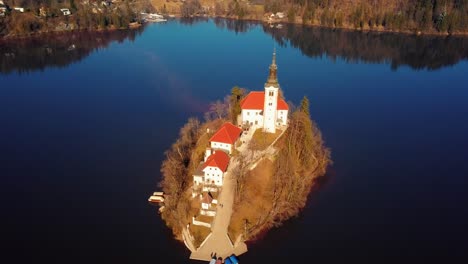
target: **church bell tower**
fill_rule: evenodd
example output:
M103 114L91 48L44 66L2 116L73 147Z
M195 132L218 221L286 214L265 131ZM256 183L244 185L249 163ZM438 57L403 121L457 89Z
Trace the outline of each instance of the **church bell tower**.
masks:
M276 133L277 108L279 88L280 88L277 78L276 52L274 49L273 55L272 62L269 68L269 73L267 81L265 85L264 113L263 114L264 118L263 123L263 128L264 132L272 133Z

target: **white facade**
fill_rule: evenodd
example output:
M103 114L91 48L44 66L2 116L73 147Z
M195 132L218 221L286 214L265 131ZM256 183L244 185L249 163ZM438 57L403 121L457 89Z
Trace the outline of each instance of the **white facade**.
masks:
M203 176L201 175L193 175L194 187L196 187L202 184L203 184Z
M204 175L204 180L205 180L204 184L214 184L218 186L222 186L223 182L223 178L224 174L219 168L210 166L208 166L203 169Z
M246 123L253 127L253 126L262 127L263 127L263 119L262 110L244 109L241 110L242 120L244 124Z
M280 126L286 126L287 124L288 114L288 110L278 110L277 113L277 125Z
M64 9L60 9L60 10L63 14L64 15L66 16L71 14L70 10L65 8Z
M227 151L228 154L231 154L232 152L232 144L225 143L221 142L212 141L211 144L211 148L214 149L219 149Z
M264 114L264 121L263 128L264 132L273 133L277 132L276 131L277 112L278 94L278 87L270 86L269 87L265 87Z
M201 203L202 209L206 210L210 209L211 204L205 203L203 202Z

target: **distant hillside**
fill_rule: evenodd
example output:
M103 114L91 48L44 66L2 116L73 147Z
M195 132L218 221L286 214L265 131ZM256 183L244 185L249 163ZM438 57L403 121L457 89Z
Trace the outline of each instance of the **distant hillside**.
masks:
M468 33L468 0L341 0L218 0L150 0L154 7L160 12L184 16L203 15L228 17L242 19L251 19L275 22L285 22L341 28L349 28L363 30L393 31L419 33L435 33L439 34L454 33ZM278 12L283 13L278 16L271 16L271 14L277 14Z

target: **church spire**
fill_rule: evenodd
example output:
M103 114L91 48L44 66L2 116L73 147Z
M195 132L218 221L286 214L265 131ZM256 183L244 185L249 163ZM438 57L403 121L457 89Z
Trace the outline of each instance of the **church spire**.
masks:
M272 62L269 68L269 74L266 85L264 86L270 86L279 87L278 81L277 78L277 74L276 55L276 48L274 48L272 60Z

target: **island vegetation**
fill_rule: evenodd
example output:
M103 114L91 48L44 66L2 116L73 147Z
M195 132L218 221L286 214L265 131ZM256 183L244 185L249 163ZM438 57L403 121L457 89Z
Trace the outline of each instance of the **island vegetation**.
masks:
M0 3L0 37L22 37L36 35L42 33L72 31L82 30L95 31L118 29L122 29L137 26L141 12L146 12L153 11L153 7L148 0L38 0L2 0Z
M334 28L342 28L362 30L409 32L414 33L447 34L464 34L468 32L468 0L396 0L350 0L346 1L326 0L188 0L151 0L154 6L159 12L177 14L184 17L201 16L221 17L251 20L260 20L273 23L278 22L285 22Z
M289 124L285 130L266 135L261 129L256 130L245 151L241 153L234 151L230 158L236 160L234 167L231 171L235 180L235 195L232 215L227 235L233 239L241 238L242 241L254 240L262 232L279 225L292 217L297 216L306 203L309 194L320 177L325 175L327 167L331 164L330 151L325 146L319 130L310 117L308 100L305 96L297 109L291 109L293 103L289 103L291 111ZM236 123L240 110L240 101L247 95L246 90L235 86L224 100L212 103L202 122L196 118L191 118L180 130L178 139L165 154L166 157L162 164L161 171L163 178L159 184L165 194L164 210L161 211L161 216L178 240L183 240L183 233L187 226L194 239L195 247L199 246L210 232L209 228L190 225L192 218L200 209L198 199L193 199L192 193L193 185L193 173L202 160L212 134L226 121Z

